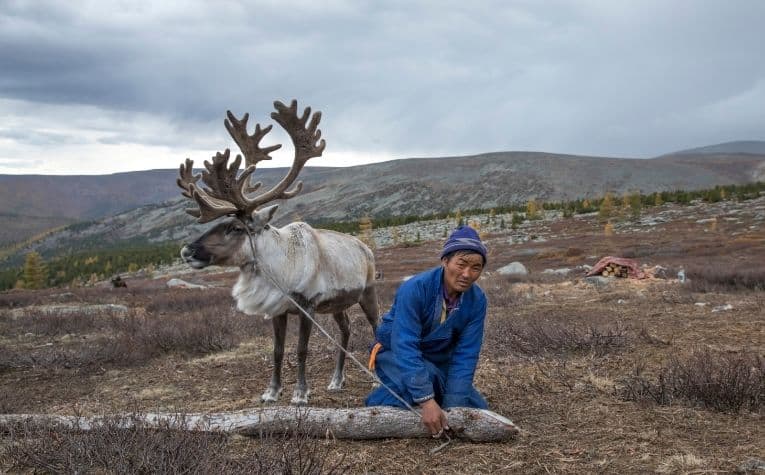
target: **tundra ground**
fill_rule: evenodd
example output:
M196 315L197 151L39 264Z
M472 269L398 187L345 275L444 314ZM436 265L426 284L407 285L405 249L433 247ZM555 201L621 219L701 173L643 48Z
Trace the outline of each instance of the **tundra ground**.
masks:
M270 470L284 469L284 454L305 453L326 463L314 465L315 472L345 470L351 473L549 473L731 472L753 459L765 459L765 309L765 198L748 202L662 206L638 223L622 223L608 236L596 216L530 222L517 229L485 236L491 250L487 271L479 282L491 301L476 383L493 410L512 419L523 431L515 440L496 444L457 442L433 457L427 452L437 444L433 440L296 441L234 437L199 440L176 439L174 452L147 435L154 445L120 442L124 453L131 447L146 464L153 450L162 451L164 461L187 451L216 466L176 458L178 465L153 465L156 470L187 471L255 471L250 462L270 453ZM13 291L0 294L0 413L102 414L123 411L223 411L257 407L271 373L271 323L236 312L229 293L235 272L184 274L183 278L209 287L205 289L166 289L167 277L127 279L128 289L92 288ZM128 471L141 467L126 454L118 465L84 454L85 435L5 431L0 439L0 471ZM312 405L327 407L359 407L372 387L367 377L349 361L344 391L327 392L336 350L316 329L310 343L308 371ZM381 309L388 309L401 279L436 264L440 241L377 249ZM666 278L587 281L581 267L608 255L636 258L642 264L664 266ZM364 362L373 335L359 308L353 307L351 349ZM295 379L294 354L285 359L283 403L287 405ZM521 261L531 272L525 277L505 277L495 271L511 261ZM293 319L286 348L294 353L297 324ZM674 278L681 266L690 280L682 284ZM320 321L334 332L331 316L320 316Z

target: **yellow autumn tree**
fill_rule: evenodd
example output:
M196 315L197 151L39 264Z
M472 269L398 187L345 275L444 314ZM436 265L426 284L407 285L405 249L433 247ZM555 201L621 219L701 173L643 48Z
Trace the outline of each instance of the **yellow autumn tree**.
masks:
M391 239L393 243L393 245L397 245L401 243L401 238L399 228L394 226L395 227L392 227L390 231Z
M632 192L629 197L629 210L631 218L635 220L639 219L641 215L642 209L642 200L641 196L639 192Z
M375 240L373 234L373 222L369 216L365 216L360 218L359 225L360 230L359 235L360 240L366 244L370 249L374 250L376 246Z
M23 270L23 274L24 288L31 289L41 289L47 286L48 271L47 267L39 253L32 251L26 255Z
M613 198L610 192L607 192L601 202L598 213L601 222L607 221L614 216L614 205Z
M481 231L482 226L480 221L476 219L477 220L470 220L468 224L471 228L473 228L478 233L480 238L483 239L486 237L484 232Z
M458 227L464 224L462 214L460 210L461 209L457 209L455 213L455 217L454 217L457 228Z
M540 208L538 203L533 198L527 202L526 211L526 219L531 220L541 219L540 212Z

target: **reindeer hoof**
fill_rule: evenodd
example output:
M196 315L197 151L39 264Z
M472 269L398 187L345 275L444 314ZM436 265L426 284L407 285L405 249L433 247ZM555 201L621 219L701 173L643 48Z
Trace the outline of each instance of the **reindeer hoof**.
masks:
M330 391L339 391L343 389L344 383L344 378L333 378L327 388Z
M301 390L297 389L293 392L293 396L291 400L291 405L303 406L308 405L308 398L310 394L310 390Z
M277 402L281 393L281 389L270 388L262 394L260 398L261 402L268 403L272 403Z

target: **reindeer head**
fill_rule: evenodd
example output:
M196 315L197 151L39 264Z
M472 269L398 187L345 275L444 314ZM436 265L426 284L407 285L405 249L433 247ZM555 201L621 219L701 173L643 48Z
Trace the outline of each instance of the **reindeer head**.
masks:
M297 101L293 100L289 107L278 101L274 102L275 110L270 116L291 136L295 151L293 163L288 173L271 189L256 196L249 195L260 188L261 183L250 184L250 179L258 162L271 159L270 153L280 148L280 144L261 148L258 143L272 128L272 124L262 130L258 123L252 136L247 133L248 113L240 121L229 110L224 125L244 155L247 168L239 174L242 155L237 155L229 167L230 150L219 152L209 161L204 161L205 169L201 174L193 175L193 160L187 159L180 167L180 176L176 181L183 195L195 201L198 207L185 210L190 214L198 218L198 222L205 223L227 215L234 218L215 226L190 245L184 246L181 252L182 258L195 268L202 268L212 264L241 266L253 259L249 238L267 230L277 206L260 207L275 200L291 199L302 190L302 182L298 182L291 190L286 190L296 179L308 159L322 155L325 145L318 127L322 112L315 112L311 118L311 108L307 108L300 117L297 113ZM196 184L201 179L205 187L201 187Z

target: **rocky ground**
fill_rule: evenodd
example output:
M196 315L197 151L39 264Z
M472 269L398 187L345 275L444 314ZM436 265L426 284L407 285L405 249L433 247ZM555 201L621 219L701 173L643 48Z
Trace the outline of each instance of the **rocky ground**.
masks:
M549 473L553 472L662 473L728 472L756 467L765 457L763 413L765 356L765 275L760 268L765 259L765 197L747 202L664 206L650 210L638 221L618 222L609 236L595 214L566 219L552 214L510 230L484 217L464 217L480 220L490 251L488 268L480 282L491 302L476 383L493 409L515 421L522 433L511 442L491 444L457 442L435 455L429 455L433 440L316 441L311 446L247 438L225 438L212 448L198 444L193 451L209 461L225 456L227 464L211 471L256 472L247 463L272 452L278 443L289 456L306 452L354 473ZM177 267L160 269L152 276L127 276L128 289L92 288L0 293L0 413L98 414L103 412L156 410L221 411L256 407L270 375L270 323L236 313L228 293L236 273L223 269L194 273ZM0 444L0 471L118 470L93 454L85 457L81 435L4 432ZM453 222L401 226L398 236L419 236L422 242L385 246L385 230L376 230L380 299L386 309L402 279L436 264L443 233ZM366 376L351 365L343 392L327 392L335 349L316 331L310 343L309 375L313 390L311 405L326 407L359 407L371 386ZM633 258L648 266L662 266L668 278L586 280L581 270L607 255ZM358 308L352 309L352 351L364 361L372 335ZM681 370L719 382L719 392L712 394L682 393ZM161 457L150 458L160 445L148 435L155 445L134 450L145 460L180 460L179 451L161 451ZM526 276L503 276L496 270L517 260L529 271ZM285 405L294 383L294 355L285 362ZM170 278L179 278L206 288L167 288ZM674 277L682 268L689 279L683 284ZM295 348L293 321L287 347ZM737 370L738 380L724 378ZM320 317L329 329L331 318Z

